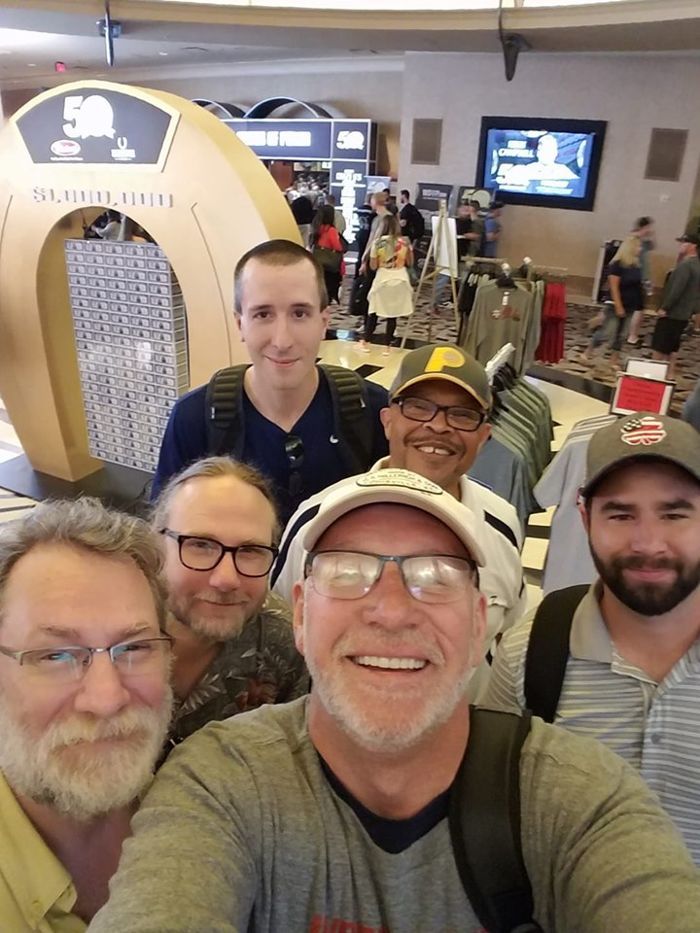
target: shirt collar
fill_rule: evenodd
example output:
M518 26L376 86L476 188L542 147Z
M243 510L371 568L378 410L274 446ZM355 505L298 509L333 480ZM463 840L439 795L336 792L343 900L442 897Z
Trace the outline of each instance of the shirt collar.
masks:
M651 679L640 669L634 668L618 655L600 611L600 599L602 595L602 582L598 580L591 586L576 610L572 622L570 641L570 653L572 657L582 660L611 664L619 664L627 669L638 671L642 679ZM700 670L700 638L693 643L684 656L683 663L688 663L696 670Z
M570 639L570 652L573 658L611 664L613 660L613 644L601 613L599 601L602 590L599 580L591 586L574 613Z
M17 904L29 927L36 929L41 919L54 907L66 914L70 913L77 899L77 893L69 873L45 843L19 803L1 771L0 773L0 853L0 874L5 880Z

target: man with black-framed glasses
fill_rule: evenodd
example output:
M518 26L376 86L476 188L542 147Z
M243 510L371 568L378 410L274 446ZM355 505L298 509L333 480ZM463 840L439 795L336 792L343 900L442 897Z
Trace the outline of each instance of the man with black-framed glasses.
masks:
M123 841L130 833L130 819L151 777L166 736L173 699L168 680L172 639L165 632L165 598L158 541L145 521L107 509L94 498L43 503L22 519L3 525L0 531L0 795L0 929L5 933L81 933L107 897L109 880L117 865Z
M168 633L175 639L172 679L176 702L170 733L171 746L212 720L218 720L269 703L287 702L308 692L308 676L305 665L294 644L289 605L268 593L268 576L277 552L278 528L274 502L267 481L254 468L223 456L198 460L169 481L154 506L152 525L161 536L168 590Z
M458 346L437 343L412 350L404 356L389 392L390 404L380 414L389 446L389 456L377 462L371 471L392 468L408 469L431 480L484 519L484 547L486 559L482 577L482 590L487 598L487 651L497 636L515 624L525 612L526 592L520 555L522 532L514 507L500 496L469 478L467 474L491 432L488 418L491 406L491 391L486 373L482 365ZM329 487L301 504L287 524L271 579L274 592L288 600L303 563L302 531L331 491L353 481L348 479ZM478 700L487 683L488 665L484 663L470 686L472 698Z

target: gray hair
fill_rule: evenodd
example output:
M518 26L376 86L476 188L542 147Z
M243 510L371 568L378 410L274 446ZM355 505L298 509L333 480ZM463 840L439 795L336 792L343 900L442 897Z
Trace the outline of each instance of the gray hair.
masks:
M159 628L164 630L166 615L166 589L161 576L162 556L158 541L146 521L105 506L100 500L92 497L82 497L75 500L53 500L39 504L26 516L3 525L0 529L0 623L2 619L2 603L10 572L19 559L39 545L59 543L107 557L128 558L134 562L147 580L153 596Z
M154 504L151 514L151 524L158 533L167 527L170 508L179 488L189 481L198 478L232 477L258 490L269 503L273 513L273 544L278 542L281 531L277 510L271 485L264 475L254 467L226 456L212 456L195 461L170 479L162 490Z

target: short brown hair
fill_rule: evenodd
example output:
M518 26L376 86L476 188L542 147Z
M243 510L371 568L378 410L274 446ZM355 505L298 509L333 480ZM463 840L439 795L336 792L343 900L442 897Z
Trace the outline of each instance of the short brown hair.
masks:
M309 262L314 269L318 290L320 310L324 310L328 305L328 296L323 271L310 252L300 245L289 240L283 239L273 239L260 244L247 251L239 260L234 270L234 305L236 313L242 314L242 277L246 266L251 260L255 259L266 265L275 266L287 266L302 262Z
M151 523L155 531L160 532L167 526L170 507L178 489L192 479L201 478L233 477L258 490L270 504L273 514L273 527L272 531L273 543L278 542L281 532L277 510L270 483L261 472L249 465L225 456L212 456L195 461L169 480L153 505L151 513Z
M47 501L38 505L26 516L3 525L0 534L0 611L9 575L14 565L34 548L43 544L62 544L106 557L131 559L147 580L153 596L159 628L164 631L166 615L166 599L165 586L161 576L162 556L158 541L148 523L142 519L105 507L101 501L92 497L82 497L75 500L61 500Z

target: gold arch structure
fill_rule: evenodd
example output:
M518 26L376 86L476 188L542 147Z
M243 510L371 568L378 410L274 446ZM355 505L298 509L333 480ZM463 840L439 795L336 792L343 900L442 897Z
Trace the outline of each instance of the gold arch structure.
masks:
M284 197L260 160L217 118L195 104L168 93L98 81L67 84L40 94L14 115L0 133L0 393L32 469L75 484L104 465L90 455L74 337L64 253L65 238L82 236L81 211L92 217L108 208L123 212L148 231L167 256L180 283L187 310L190 385L203 384L217 368L246 359L233 319L233 268L244 251L268 238L283 237L300 243L298 231ZM96 98L111 101L113 125L97 103Z

